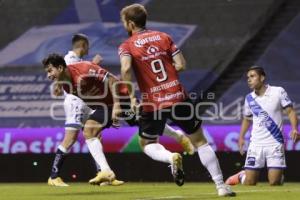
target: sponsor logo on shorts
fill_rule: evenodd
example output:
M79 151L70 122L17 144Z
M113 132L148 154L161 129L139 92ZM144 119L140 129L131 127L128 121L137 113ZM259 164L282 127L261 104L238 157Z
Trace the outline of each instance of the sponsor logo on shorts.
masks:
M250 166L255 166L255 159L256 161L255 157L248 157L247 160L247 165Z

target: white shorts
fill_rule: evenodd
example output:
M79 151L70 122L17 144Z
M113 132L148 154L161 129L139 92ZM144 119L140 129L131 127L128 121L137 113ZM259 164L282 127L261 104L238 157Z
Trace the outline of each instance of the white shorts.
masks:
M94 111L86 105L86 103L82 101L79 97L76 96L71 94L67 94L65 97L64 103L65 117L66 115L65 122L65 129L74 130L79 130L81 129L88 118Z
M266 164L268 169L272 168L277 169L282 169L286 168L286 163L285 159L284 146L283 144L277 144L269 146L256 146L250 143L247 153L247 155L244 168L247 169L260 169L265 167L265 162Z

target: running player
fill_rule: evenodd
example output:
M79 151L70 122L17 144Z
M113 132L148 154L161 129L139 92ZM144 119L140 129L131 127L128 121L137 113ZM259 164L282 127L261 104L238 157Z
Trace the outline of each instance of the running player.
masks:
M87 116L89 115L90 108L78 97L72 94L65 93L65 101L64 103L65 107L65 111L67 118L66 124L70 123L73 124L77 124L80 126L69 128L71 127L66 127L66 131L62 143L58 147L53 164L50 177L48 180L48 185L59 186L68 186L59 176L60 171L62 167L65 157L69 150L76 141L79 133L81 124L85 123L82 121L78 121L79 118L75 118L81 113L76 113L75 107L83 108L84 112L82 115ZM82 57L88 54L89 45L89 41L87 36L83 34L79 33L74 35L72 39L72 51L69 51L67 55L66 54L64 58L67 65L72 64L83 61ZM185 151L190 154L190 155L194 153L194 149L188 138L180 130L176 130L171 127L166 125L164 132L168 136L172 137L181 144ZM63 95L63 91L60 85L54 84L54 92L56 96ZM98 54L93 58L93 63L98 64L104 59ZM113 181L108 183L109 184L115 186L123 184L125 182L114 179ZM96 164L98 173L100 173L100 166ZM89 181L92 183L94 181Z
M299 133L297 117L295 110L293 109L291 100L285 90L281 87L271 86L265 83L266 77L264 69L260 67L255 66L248 69L247 74L248 85L252 92L246 96L244 107L244 118L242 122L240 133L239 142L240 153L244 155L244 137L249 127L250 127L251 119L253 120L253 127L251 133L250 143L248 149L245 163L244 170L230 177L226 181L227 184L234 185L241 183L247 185L255 185L258 181L260 170L265 167L266 163L268 170L268 179L270 185L279 185L283 184L283 174L286 164L284 149L284 141L282 131L282 124L283 126L282 115L283 111L285 111L289 118L292 128L291 136L295 139Z
M111 182L115 180L115 175L109 166L104 155L102 145L99 138L97 137L103 129L110 126L115 119L117 125L117 117L120 111L119 105L119 101L111 92L115 90L112 86L117 80L115 77L97 65L91 62L79 62L67 67L63 57L53 53L44 59L43 63L49 79L53 81L65 81L64 90L69 94L80 95L84 101L71 95L66 96L64 104L66 112L66 131L70 133L65 135L73 138L65 141L70 142L64 145L70 147L76 141L76 137L80 128L84 125L83 132L88 147L93 157L101 169L96 178L91 180L90 183L99 183L108 181ZM63 152L58 157L59 158L68 150L63 146L65 139L58 150ZM57 157L54 162L54 166L61 166L63 159L57 159ZM89 107L95 107L94 111ZM103 96L98 98L96 95ZM105 89L105 85L107 85L107 90ZM122 92L127 94L127 89L126 91ZM86 105L87 102L92 105ZM104 91L107 94L103 95ZM100 106L99 103L103 103Z
M125 28L129 34L129 38L119 46L119 53L121 64L121 75L123 81L132 82L130 70L133 69L141 92L143 109L140 120L139 127L140 143L144 153L154 160L171 164L172 174L176 184L180 186L184 184L184 175L182 167L182 158L180 154L176 153L172 153L158 143L158 137L162 134L167 119L170 119L188 134L191 141L198 152L201 162L208 170L212 178L216 185L217 191L219 196L232 196L236 195L231 190L229 186L224 184L222 173L215 153L208 144L204 136L201 127L201 120L195 117L193 105L187 96L185 90L179 82L177 72L185 69L185 61L183 55L173 42L170 36L165 33L146 29L147 12L143 5L137 4L133 4L123 8L121 12L121 18ZM132 105L134 108L134 96L132 92L132 84L128 84Z
M70 64L82 61L82 57L88 54L89 45L89 41L87 36L81 33L73 35L72 44L73 50L68 52L68 53L64 58L66 62L67 65ZM185 152L186 152L190 155L194 154L194 148L189 139L184 134L181 130L176 130L167 124L166 125L164 130L164 134L176 140L181 145ZM96 64L100 64L103 60L102 56L98 54L93 58L92 62Z
M63 91L62 87L58 84L54 84L54 95L58 96L65 95L64 106L66 118L66 124L64 137L56 152L55 158L52 165L51 172L50 176L48 180L48 185L55 186L68 186L59 175L66 156L69 151L73 145L76 141L82 125L85 121L92 111L80 98L72 94L69 94ZM69 51L65 58L64 58L67 65L82 61L82 57L88 54L89 45L89 41L87 36L83 34L79 33L74 35L72 39L72 51ZM111 180L113 181L100 183L100 185L106 185L119 186L125 183L116 179ZM93 63L98 64L104 59L98 54L93 58ZM97 169L97 173L100 173L100 166L95 161ZM73 127L69 127L68 124L73 124ZM80 115L84 116L81 118L77 117Z

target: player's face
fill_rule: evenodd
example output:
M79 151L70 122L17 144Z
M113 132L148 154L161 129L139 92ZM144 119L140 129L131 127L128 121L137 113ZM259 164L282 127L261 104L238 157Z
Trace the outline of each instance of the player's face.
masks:
M85 41L84 40L82 44L83 54L86 55L89 53L89 44Z
M252 70L248 71L247 75L247 79L248 85L250 89L255 90L261 88L263 86L264 76L259 75L255 70Z
M63 67L61 66L57 68L55 67L51 64L49 64L45 69L45 70L47 74L47 78L51 80L52 81L59 81L61 79L63 71Z

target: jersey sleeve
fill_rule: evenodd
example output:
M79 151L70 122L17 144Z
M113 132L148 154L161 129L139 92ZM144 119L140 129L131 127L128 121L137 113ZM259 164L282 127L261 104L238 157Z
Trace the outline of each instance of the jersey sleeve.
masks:
M99 81L104 82L107 78L109 74L109 72L101 67L95 64L93 64L92 67L93 68L89 70L89 74L93 76L97 76L96 77Z
M126 42L125 42L119 46L118 51L119 57L126 56L132 56L130 51L129 44Z
M247 100L245 97L245 100L243 110L243 115L246 117L251 117L252 115L252 113Z
M80 62L82 60L80 58L74 55L68 54L66 55L65 55L64 59L67 65L73 64L77 62Z
M167 40L169 47L171 55L174 56L180 52L180 51L177 46L173 41L172 37L170 35L166 34Z
M287 107L292 106L292 102L284 88L280 88L280 95L279 93L280 97L280 101L282 108L286 108Z
M95 80L95 78L100 81L103 82L104 82L107 77L109 73L109 72L98 65L91 62L85 62L87 61L81 63L83 64L77 68L81 70L80 71L81 75L82 73L83 79L88 80L88 79L93 80Z

